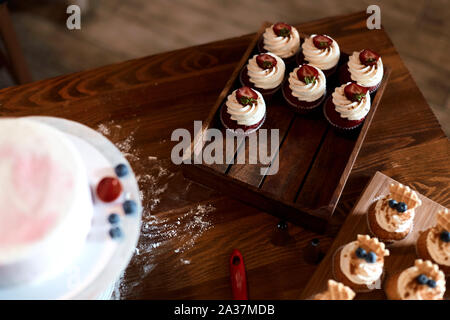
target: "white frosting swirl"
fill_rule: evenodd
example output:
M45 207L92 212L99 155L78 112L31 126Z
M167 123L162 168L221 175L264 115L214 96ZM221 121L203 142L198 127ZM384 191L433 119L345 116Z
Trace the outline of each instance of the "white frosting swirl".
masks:
M384 260L378 260L374 263L369 263L362 259L359 259L355 257L355 252L359 246L358 241L353 241L344 246L340 254L340 267L345 276L355 284L362 284L369 285L375 283L379 279L383 272ZM357 272L352 272L352 268L351 263L355 258L357 259L359 264L358 267Z
M351 79L361 86L370 87L378 85L381 81L383 76L383 65L381 57L380 57L375 65L367 66L361 63L359 56L360 52L354 52L349 58L347 66L351 76Z
M226 104L227 108L227 113L230 114L232 120L236 120L239 125L250 126L256 124L262 120L266 112L266 107L265 102L262 96L258 91L254 90L258 96L257 100L255 104L249 105L244 106L237 101L236 95L237 89L228 96Z
M433 228L428 233L426 241L426 245L429 253L432 259L437 263L444 266L450 266L450 243L446 243L439 239L440 235L438 231Z
M273 30L273 25L265 29L263 36L264 42L264 49L268 51L273 53L282 58L288 58L294 55L299 50L300 44L300 37L298 32L295 27L291 26L291 31L288 37L277 36Z
M314 83L307 84L298 78L297 71L300 67L297 67L290 73L289 78L289 87L292 91L292 95L298 98L298 100L310 102L315 101L319 99L324 96L326 89L326 78L323 72L319 68L315 68L318 72L318 77Z
M418 268L414 266L403 271L399 276L397 284L398 292L402 300L435 300L442 299L446 289L446 284L445 279L439 279L436 283L437 286L435 288L431 288L426 285L419 285L416 283L416 279L419 274Z
M323 49L319 49L314 45L313 40L315 34L312 34L309 38L305 39L305 41L302 45L303 54L305 58L308 63L321 69L322 70L327 70L331 69L336 66L339 60L340 56L340 50L339 46L335 40L328 36L326 36L333 40L331 45L327 48Z
M269 52L267 54L275 58L277 62L275 66L269 69L264 69L260 67L257 63L256 59L258 55L254 55L253 58L249 59L247 67L249 79L254 85L255 87L263 89L271 89L275 88L280 85L283 80L285 72L285 65L283 60L279 57Z
M344 92L345 86L351 82L342 85L336 88L332 95L332 100L336 110L340 115L343 118L350 120L361 120L367 115L370 110L371 103L369 91L359 102L355 102L348 100Z
M400 233L404 232L410 229L412 226L415 214L415 209L410 209L405 212L400 213L396 210L389 207L387 197L382 199L378 200L375 206L375 217L378 224L381 228L389 232Z

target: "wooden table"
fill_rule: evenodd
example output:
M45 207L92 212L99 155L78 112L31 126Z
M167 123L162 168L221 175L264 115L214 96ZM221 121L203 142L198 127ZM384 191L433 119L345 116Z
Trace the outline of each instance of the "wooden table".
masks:
M289 224L288 234L278 231L276 218L185 180L180 173L180 168L170 163L170 151L175 142L170 141L172 131L177 128L186 128L193 132L193 120L203 120L251 39L250 35L170 52L6 89L0 91L0 108L2 116L46 115L63 117L81 122L104 133L126 153L139 179L144 198L145 212L143 230L137 253L131 262L120 285L121 299L154 299L173 298L224 299L231 298L227 261L233 248L239 248L243 254L247 268L250 299L297 299L316 266L305 261L304 249L313 238L320 238L323 251L329 247L335 233L371 176L378 170L403 183L410 185L424 195L448 207L450 203L450 145L433 114L384 30L369 30L365 28L366 13L358 13L344 16L328 18L299 25L299 29L306 33L325 33L335 37L343 51L351 51L369 47L380 53L384 63L393 68L391 79L348 181L329 229L325 235L319 235Z

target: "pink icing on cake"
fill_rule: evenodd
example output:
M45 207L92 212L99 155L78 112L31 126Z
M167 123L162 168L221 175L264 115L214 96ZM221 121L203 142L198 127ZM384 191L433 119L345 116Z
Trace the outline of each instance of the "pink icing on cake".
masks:
M26 119L1 119L0 124L0 191L0 271L0 286L35 280L48 269L59 263L56 258L61 250L73 250L75 256L85 242L89 230L93 211L87 174L80 156L75 148L64 134L53 128ZM13 271L17 269L27 271L18 273Z

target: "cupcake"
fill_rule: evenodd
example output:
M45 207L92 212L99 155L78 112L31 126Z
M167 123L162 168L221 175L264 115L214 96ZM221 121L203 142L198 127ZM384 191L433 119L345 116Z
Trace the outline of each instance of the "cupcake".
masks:
M228 97L225 104L223 104L220 113L220 119L225 128L236 134L249 134L259 129L265 120L266 112L266 105L263 96L259 92L248 87L245 86L233 91Z
M438 265L434 264L430 261L424 261L420 259L416 259L413 267L408 268L403 271L392 276L386 281L385 290L388 299L393 300L442 300L446 289L446 282L443 272L439 269Z
M367 215L369 228L374 235L384 241L389 242L398 241L406 238L413 228L413 222L415 214L415 209L421 205L421 201L416 192L410 189L410 188L399 183L394 183L389 186L390 193L373 203L369 210Z
M370 93L371 93L377 90L382 80L384 71L383 70L383 65L381 57L376 53L365 48L363 51L355 52L350 56L347 64L343 66L340 72L340 82L345 83L350 81L354 81L359 85L368 89Z
M285 69L284 61L279 57L269 52L253 56L248 62L248 64L241 70L240 79L242 85L258 90L262 94L265 99L272 97L275 92L279 89L284 79Z
M324 106L324 114L329 123L333 126L339 129L348 130L356 128L361 125L370 110L371 102L370 96L368 90L354 83L348 83L335 88L332 96L328 98Z
M306 62L322 70L327 78L331 76L335 73L340 57L340 50L339 46L335 40L328 36L324 35L312 35L306 39L302 45L302 50L297 56L297 63L300 65Z
M312 300L352 300L355 296L355 292L350 288L344 285L343 284L330 279L329 281L328 279L328 286L327 290L321 293L315 295Z
M286 64L290 64L295 62L295 56L298 51L300 47L300 37L298 32L296 28L283 22L279 22L267 28L266 28L264 33L258 44L259 53L270 52L274 54L283 59Z
M377 238L372 238L367 235L358 235L357 240L349 243L339 249L335 254L333 260L333 269L336 280L358 292L365 291L370 291L376 288L383 274L384 264L384 257L389 255L389 251L385 247L384 243L379 242Z
M284 83L282 92L285 99L297 112L304 113L311 111L319 106L324 101L326 93L326 79L324 73L318 68L311 65L305 64L294 69L290 74L288 79Z
M444 272L445 275L450 275L450 213L448 209L437 212L437 222L435 226L426 230L419 235L416 245L418 256L423 259L432 261L433 263L438 264L440 269Z

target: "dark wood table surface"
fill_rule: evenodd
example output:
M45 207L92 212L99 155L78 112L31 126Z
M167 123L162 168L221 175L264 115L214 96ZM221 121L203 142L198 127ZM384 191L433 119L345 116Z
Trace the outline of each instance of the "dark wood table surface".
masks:
M395 179L411 186L427 197L445 206L450 206L450 145L433 114L384 30L368 30L365 26L366 14L362 12L343 16L326 18L296 26L304 33L328 33L338 41L342 50L350 52L369 47L380 53L384 63L393 69L390 81L347 183L327 234L320 235L290 224L286 232L277 230L278 219L184 179L179 168L170 162L170 152L176 142L171 142L171 132L177 128L186 128L193 132L193 121L204 119L250 41L251 35L230 39L147 57L6 89L0 91L0 116L48 115L67 118L81 122L105 134L126 154L138 177L143 196L144 211L142 235L135 255L120 282L119 290L121 299L231 299L228 266L228 257L234 247L240 249L246 262L250 299L297 299L316 266L305 259L305 249L313 238L320 238L323 252L328 249L336 232L372 175L378 170Z

